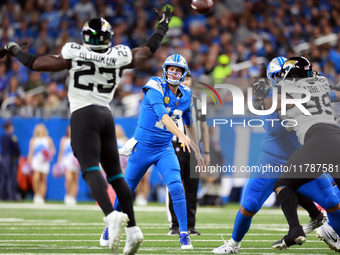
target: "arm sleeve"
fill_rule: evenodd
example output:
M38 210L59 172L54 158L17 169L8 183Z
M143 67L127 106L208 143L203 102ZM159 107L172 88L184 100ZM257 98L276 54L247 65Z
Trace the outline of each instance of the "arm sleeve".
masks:
M335 92L331 90L330 89L330 94L331 102L335 102L337 100L337 96Z
M148 100L159 118L160 119L162 118L164 114L168 114L168 113L164 105L163 98L162 94L158 91L154 89L150 88L145 92Z

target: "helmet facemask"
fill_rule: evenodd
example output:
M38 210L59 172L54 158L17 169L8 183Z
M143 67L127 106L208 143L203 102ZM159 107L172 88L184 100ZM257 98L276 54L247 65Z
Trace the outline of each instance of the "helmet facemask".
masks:
M172 71L169 71L168 69L174 66L169 65L167 66L166 67L166 78L165 78L168 83L172 86L177 86L185 80L184 72L183 68L179 67L182 71L181 73Z

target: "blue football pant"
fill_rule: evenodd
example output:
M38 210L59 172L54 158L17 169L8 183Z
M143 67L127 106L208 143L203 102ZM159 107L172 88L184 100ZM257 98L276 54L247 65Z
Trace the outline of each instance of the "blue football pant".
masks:
M172 198L175 213L178 220L180 231L187 231L187 220L186 203L183 185L181 179L179 163L174 150L170 143L168 147L158 148L152 148L144 145L138 142L130 156L125 173L125 179L132 192L134 193L140 181L151 165L155 165L165 182L169 190L169 192ZM118 199L115 199L114 209L119 210L121 209Z

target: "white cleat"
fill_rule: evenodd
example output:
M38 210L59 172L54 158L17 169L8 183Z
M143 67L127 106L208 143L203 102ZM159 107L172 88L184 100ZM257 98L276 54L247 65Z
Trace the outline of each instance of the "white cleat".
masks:
M104 216L104 221L107 225L108 229L108 239L109 237L108 244L109 248L116 254L118 251L119 246L123 229L127 226L127 223L129 220L128 216L124 213L116 211L114 211L105 217Z
M105 227L105 228L101 235L100 240L100 246L104 247L108 247L109 245L108 231L108 227Z
M231 239L223 245L219 246L221 247L216 248L211 252L214 254L237 254L241 246L241 242L236 242L232 239Z
M325 242L329 247L330 249L340 253L340 239L338 235L334 230L328 223L324 223L316 232L316 236L321 240Z
M125 228L126 236L126 243L123 252L124 255L132 255L136 254L144 239L143 234L141 230L138 226L132 226L134 227L129 227Z

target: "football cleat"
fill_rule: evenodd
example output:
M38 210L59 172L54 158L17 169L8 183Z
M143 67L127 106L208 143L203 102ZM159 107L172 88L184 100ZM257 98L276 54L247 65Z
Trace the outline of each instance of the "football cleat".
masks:
M241 246L241 242L236 242L232 239L230 239L227 243L225 240L225 244L221 245L220 247L216 248L211 252L214 254L237 254Z
M107 247L109 244L108 231L108 227L105 227L105 228L101 235L100 240L100 246L105 247Z
M325 216L320 212L319 216L315 218L311 218L310 222L305 226L303 228L304 233L306 234L310 233L316 229L324 224L324 222L327 222L328 220L327 216Z
M123 229L127 226L127 223L129 220L128 216L124 213L116 211L114 211L105 217L104 216L104 221L107 225L108 229L108 236L109 240L108 245L110 249L112 249L113 253L117 253L120 242Z
M179 235L180 234L179 227L170 227L169 230L168 235L174 235L172 236Z
M186 233L182 233L179 238L181 246L181 249L193 249L189 235Z
M271 247L274 249L282 250L287 248L293 245L301 245L307 241L306 237L300 224L290 230L288 234L289 235L286 235L281 239L272 244Z
M135 226L131 227L125 228L126 236L126 243L123 252L124 255L132 255L136 254L143 241L143 234L141 230L138 226Z
M316 231L316 235L319 239L323 241L328 245L330 249L340 253L340 239L338 235L330 225L326 222Z
M193 227L189 227L188 230L188 234L191 235L201 235L201 234L198 230Z

